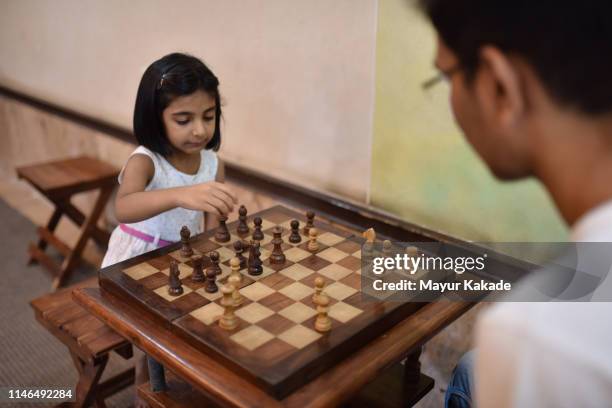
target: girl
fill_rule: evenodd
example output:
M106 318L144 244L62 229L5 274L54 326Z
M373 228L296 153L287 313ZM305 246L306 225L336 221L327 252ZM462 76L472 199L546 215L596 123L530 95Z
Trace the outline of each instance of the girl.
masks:
M134 113L134 133L140 146L132 153L119 176L120 185L115 202L116 216L120 224L113 232L101 267L105 267L180 240L180 228L185 224L193 235L216 225L218 215L226 215L232 211L236 198L229 188L222 184L223 168L215 153L219 149L221 142L220 122L221 110L218 79L200 60L188 55L176 53L165 56L151 64L145 72L139 86Z
M119 176L120 185L115 202L116 217L121 224L113 231L102 268L180 240L180 228L185 224L194 235L217 224L217 216L226 215L232 211L236 198L229 188L222 184L223 168L215 153L221 145L220 119L221 109L218 78L199 60L189 55L175 53L166 56L150 65L141 79L135 105L133 126L139 145L131 155ZM165 386L163 367L153 359L148 358L150 381L154 391L163 390ZM137 365L136 383L143 383L147 378L144 358ZM137 396L136 407L147 407Z

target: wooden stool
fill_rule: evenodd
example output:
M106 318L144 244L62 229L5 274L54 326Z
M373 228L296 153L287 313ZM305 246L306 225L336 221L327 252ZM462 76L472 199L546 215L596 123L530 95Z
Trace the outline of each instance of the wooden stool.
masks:
M103 384L98 384L109 357L109 352L114 351L125 359L132 357L132 345L112 330L102 322L90 314L72 300L72 290L76 288L98 287L96 276L78 284L35 299L30 304L35 311L36 319L48 330L64 344L68 347L70 354L79 374L79 378L76 388L76 407L85 407L93 404L97 407L105 407L104 399L134 383L135 371L133 367L107 380Z
M102 246L106 246L110 237L109 233L98 228L96 224L114 188L119 171L114 167L106 163L91 157L81 157L72 159L51 162L17 168L18 177L25 179L50 200L55 205L55 209L46 227L39 227L37 231L40 238L37 245L32 243L29 247L30 264L37 261L46 267L55 278L52 285L53 290L62 286L81 259L81 255L87 241L91 237ZM53 233L64 214L82 228L76 245L72 249L57 237ZM75 194L96 189L100 190L92 212L87 216L70 203L71 197ZM47 243L53 245L65 258L61 266L44 253Z

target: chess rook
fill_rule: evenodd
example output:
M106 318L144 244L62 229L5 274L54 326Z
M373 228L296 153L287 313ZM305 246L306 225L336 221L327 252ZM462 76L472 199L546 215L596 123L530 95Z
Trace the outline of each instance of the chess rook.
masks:
M247 222L247 210L245 206L241 205L238 211L239 215L239 223L236 231L239 236L243 237L247 236L249 232L249 228Z
M194 282L204 282L205 278L205 276L203 270L203 259L201 255L194 255L192 258L193 267L193 271L191 276L191 280Z
M273 245L273 249L269 259L271 264L281 265L285 263L286 259L282 249L283 240L282 237L282 227L276 226L273 232L273 238L271 242Z
M294 243L300 243L301 241L301 236L299 232L299 221L294 219L290 222L291 232L290 236L289 237L289 242Z
M306 214L307 220L306 224L303 229L304 234L309 237L309 230L314 226L314 222L315 214L313 211L309 210Z
M223 297L220 304L224 307L224 313L219 321L219 325L222 329L227 330L233 330L238 326L238 322L237 318L234 313L234 301L232 295L234 290L233 286L229 285L223 285L221 290Z
M254 241L260 241L264 239L264 236L262 230L262 221L261 217L255 217L254 220L254 229L252 237L253 242Z
M215 239L216 241L224 243L225 242L229 242L231 238L230 235L228 228L226 224L227 220L227 216L220 216L219 219L220 224L216 231L215 235Z
M189 241L191 233L188 227L186 226L182 226L180 233L181 241L182 245L181 250L181 256L185 258L189 258L193 255L193 251L190 245Z
M183 290L181 282L179 277L180 273L177 262L173 260L170 263L168 290L168 293L173 296L178 296L183 294Z

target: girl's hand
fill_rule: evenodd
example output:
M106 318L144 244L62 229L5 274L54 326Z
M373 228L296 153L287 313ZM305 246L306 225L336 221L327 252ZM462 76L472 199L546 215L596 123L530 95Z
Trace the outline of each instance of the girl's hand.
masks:
M191 186L181 187L177 193L178 197L179 206L186 209L209 212L221 216L225 216L233 211L234 204L237 203L237 198L230 188L223 184L215 181L198 184Z

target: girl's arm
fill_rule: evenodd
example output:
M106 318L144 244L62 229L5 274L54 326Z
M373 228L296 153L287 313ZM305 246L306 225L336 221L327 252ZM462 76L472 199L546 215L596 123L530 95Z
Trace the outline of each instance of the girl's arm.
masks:
M205 222L204 229L206 231L219 227L219 216L215 214L204 212L204 218ZM215 181L220 183L224 183L225 179L225 167L223 162L219 157L218 162L218 166Z
M154 174L154 167L150 158L144 155L136 154L129 159L124 170L123 179L118 191L115 203L116 211L116 216L119 222L126 223L132 223L141 221L178 207L213 213L218 215L230 213L233 209L233 204L236 200L232 192L224 185L216 182L202 183L197 185L148 191L144 191Z

